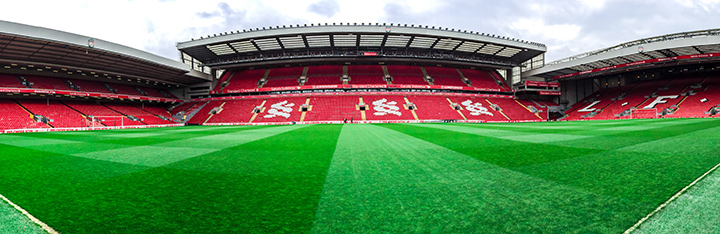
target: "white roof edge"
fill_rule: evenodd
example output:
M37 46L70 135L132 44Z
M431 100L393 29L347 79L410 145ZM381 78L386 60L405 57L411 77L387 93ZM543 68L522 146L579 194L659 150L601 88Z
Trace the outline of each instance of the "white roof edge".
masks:
M541 51L548 50L544 44L505 37L497 36L486 34L470 33L465 31L455 30L447 30L406 26L374 25L328 25L326 26L306 26L277 28L240 32L233 32L210 37L177 43L177 48L182 49L197 46L206 45L238 40L251 39L262 37L288 35L323 33L370 33L411 34L415 34L432 36L440 38L449 37L474 41L478 41L487 42L500 45L510 46ZM386 31L388 26L391 31Z

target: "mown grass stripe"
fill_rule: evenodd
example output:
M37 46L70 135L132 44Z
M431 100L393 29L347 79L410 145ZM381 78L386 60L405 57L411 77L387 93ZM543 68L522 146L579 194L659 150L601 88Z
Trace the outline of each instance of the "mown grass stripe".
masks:
M349 125L343 127L328 174L316 215L313 233L439 233L508 232L512 233L543 232L565 232L569 230L580 232L618 232L622 230L618 223L633 210L634 205L621 199L598 195L540 179L480 161L446 148L388 129L372 125Z
M548 162L598 153L603 150L572 147L573 146L557 146L519 141L507 140L499 137L505 138L522 136L528 134L523 132L505 131L500 135L492 131L478 128L458 126L441 126L433 125L427 126L420 124L410 124L406 125L377 125L387 128L412 136L475 158L490 163L503 167L509 168ZM490 132L491 136L487 136L486 130ZM557 152L573 152L571 154ZM442 128L448 128L453 130L446 130Z
M307 127L307 125L294 125L290 126L273 127L218 134L214 135L207 135L191 138L148 145L128 146L99 151L76 153L65 153L78 157L144 166L153 167L161 166L194 157L215 152L227 148L266 138L301 128Z

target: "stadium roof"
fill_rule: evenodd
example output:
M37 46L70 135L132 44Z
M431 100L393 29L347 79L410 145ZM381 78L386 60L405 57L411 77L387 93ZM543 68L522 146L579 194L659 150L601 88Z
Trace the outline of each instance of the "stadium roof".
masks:
M664 35L656 37L642 39L599 50L589 52L551 62L540 68L527 71L521 75L525 77L532 76L542 77L548 80L567 79L579 79L635 70L645 69L653 67L671 66L689 63L706 62L715 62L720 61L720 28L719 29L705 30Z
M515 66L545 52L547 46L538 43L462 30L414 25L379 24L311 25L284 26L222 33L204 38L178 43L177 48L184 53L210 67L219 67L279 60L287 63L288 59L303 57L315 58L340 56L344 58L397 58L408 57L466 61L480 64L485 63L506 66Z
M192 70L190 66L177 61L162 57L143 51L106 41L85 36L39 27L4 21L0 21L0 62L7 64L26 64L38 67L62 68L66 70L76 70L110 74L161 82L169 84L188 85L210 80L208 75Z

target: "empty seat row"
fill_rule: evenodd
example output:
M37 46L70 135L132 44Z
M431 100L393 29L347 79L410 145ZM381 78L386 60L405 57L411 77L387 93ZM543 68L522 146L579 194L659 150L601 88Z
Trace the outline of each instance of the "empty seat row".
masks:
M391 77L390 84L409 85L435 85L486 88L490 90L506 91L511 89L495 71L464 69L459 69L443 67L431 67L388 65L385 71L381 65L348 65L345 73L343 66L335 65L323 65L321 66L293 67L228 71L222 75L213 91L220 93L232 93L259 88L286 87L305 85L377 84L387 84L386 73ZM343 80L344 74L348 74L348 80ZM305 83L300 79L305 74ZM430 79L426 79L427 75Z
M216 100L208 102L189 122L198 124L209 123L264 123L300 121L324 121L363 120L470 120L493 121L538 121L543 119L520 102L509 98L488 98L469 96L417 95L351 95L333 96L317 95L268 98L251 98L235 100Z

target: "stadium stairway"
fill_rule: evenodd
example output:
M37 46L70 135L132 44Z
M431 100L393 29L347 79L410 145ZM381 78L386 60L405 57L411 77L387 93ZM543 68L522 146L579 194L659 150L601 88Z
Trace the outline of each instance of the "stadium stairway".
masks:
M47 124L49 126L55 128L85 127L85 118L79 113L55 100L24 99L19 99L18 102L28 110L34 114L43 116L53 120Z
M7 99L0 99L0 110L3 110L3 114L0 117L0 129L13 129L36 128L50 128L50 126L45 124L41 122L36 122L33 118L33 113L23 107L18 103L13 100Z
M208 105L212 102L211 101L207 101L199 105L198 104L200 103L197 103L188 109L183 116L183 123L195 124L199 124L202 123L195 120L197 119L202 119L202 122L206 120L209 114L210 108L209 110L208 108L206 113L201 112L212 105ZM206 118L194 118L196 115L203 116Z
M504 111L503 107L499 104L493 102L500 102L498 101L499 100L486 98L485 101L490 105L491 109L495 110L507 120L513 120L507 114L502 111ZM497 106L498 108L499 109L495 109L494 106ZM501 100L503 99L498 99Z

